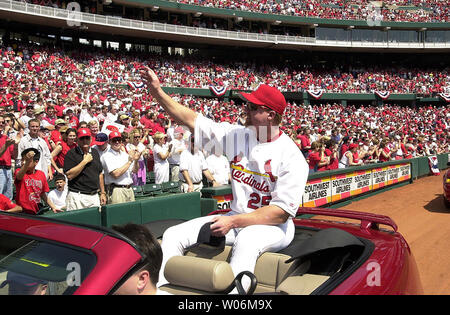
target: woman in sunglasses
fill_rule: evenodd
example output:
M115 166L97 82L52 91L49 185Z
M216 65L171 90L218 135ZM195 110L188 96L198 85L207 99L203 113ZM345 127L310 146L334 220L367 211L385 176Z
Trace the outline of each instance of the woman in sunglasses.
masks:
M146 184L146 165L145 161L148 157L148 150L143 143L144 138L143 137L141 128L136 128L131 131L130 136L130 141L126 145L126 151L128 152L133 151L137 151L142 154L138 161L138 171L132 174L133 182L133 186L142 186Z

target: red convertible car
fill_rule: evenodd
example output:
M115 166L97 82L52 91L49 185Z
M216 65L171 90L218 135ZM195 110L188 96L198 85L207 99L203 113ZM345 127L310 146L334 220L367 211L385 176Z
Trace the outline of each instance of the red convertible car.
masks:
M310 208L300 208L299 213L300 217L295 219L296 233L293 243L279 253L264 253L258 260L254 274L249 275L252 279L252 287L245 294L335 294L339 295L368 294L422 294L422 289L416 264L407 242L397 231L397 225L388 217L366 213L332 209ZM132 242L112 229L64 222L53 219L0 212L0 294L80 294L97 295L112 294L120 284L141 267L142 255ZM230 247L219 248L206 244L199 244L197 248L191 248L185 256L172 258L167 264L165 274L170 283L160 289L173 294L201 294L208 295L228 293L236 281L227 262ZM145 224L159 238L168 226L175 224L176 219ZM332 217L336 217L356 220L356 224L328 220Z
M443 180L443 198L445 206L450 209L450 169L444 173Z

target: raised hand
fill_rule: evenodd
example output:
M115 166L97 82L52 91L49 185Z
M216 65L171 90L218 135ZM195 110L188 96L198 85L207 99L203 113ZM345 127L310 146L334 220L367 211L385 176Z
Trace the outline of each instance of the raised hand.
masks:
M140 71L141 77L145 82L150 89L151 93L155 92L160 89L160 83L158 78L155 72L147 66L143 66Z

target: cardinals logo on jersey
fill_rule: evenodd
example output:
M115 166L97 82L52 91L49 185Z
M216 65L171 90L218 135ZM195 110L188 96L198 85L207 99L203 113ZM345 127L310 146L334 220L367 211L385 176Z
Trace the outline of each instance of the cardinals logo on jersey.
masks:
M269 177L271 181L271 182L275 182L277 179L277 177L272 175L272 170L270 162L271 164L271 159L269 160L267 160L264 165L264 169L266 173Z
M238 155L233 158L230 167L232 169L231 174L234 181L248 185L257 190L265 193L270 192L269 182L263 178L269 179L273 184L278 178L272 174L271 164L271 160L265 161L264 167L265 173L262 173L245 168L242 164L238 164L242 161L242 155Z

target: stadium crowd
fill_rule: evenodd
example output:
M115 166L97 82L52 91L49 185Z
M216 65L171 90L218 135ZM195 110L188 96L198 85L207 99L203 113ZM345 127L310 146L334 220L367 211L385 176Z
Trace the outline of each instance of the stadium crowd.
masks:
M223 0L219 1L205 0L177 0L181 3L228 9L271 14L277 14L307 17L330 19L365 20L369 19L379 19L385 21L422 22L447 22L449 18L448 11L448 3L437 0L419 0L383 1L383 6L377 8L368 1L316 0L299 1L297 0L273 1L269 0L260 1L248 0Z
M334 0L309 0L305 1L293 0L276 1L268 0L259 1L253 0L177 0L177 2L187 4L225 9L263 13L327 19L366 20L370 19L375 20L403 22L449 22L449 7L447 2L438 0L393 0L383 1L382 6L376 6L367 0L352 1ZM26 2L34 4L59 8L65 8L70 1L50 0L25 0ZM88 1L79 1L82 11L95 14L97 10L96 4ZM144 13L130 16L125 15L124 18L140 19L144 19ZM178 21L167 21L171 24Z
M225 86L231 89L252 90L262 83L277 86L284 92L289 91L301 92L309 90L320 90L330 93L373 93L377 91L387 91L391 93L414 93L428 95L439 93L450 93L450 74L448 66L439 69L421 66L407 68L401 65L357 65L349 67L342 63L334 63L325 67L314 63L303 63L294 61L280 64L274 63L260 64L247 60L220 61L208 60L194 56L165 55L139 52L120 53L113 50L105 51L91 47L81 50L65 51L53 47L26 45L19 43L8 46L0 46L0 61L1 87L8 90L0 101L3 106L6 102L19 101L31 92L36 95L40 88L48 93L46 98L52 99L69 94L74 91L81 91L92 99L96 96L101 103L107 95L123 99L123 92L121 88L117 89L108 85L138 80L138 69L145 65L158 69L158 74L163 85L169 87L198 88L208 88L212 86ZM142 93L143 101L147 94ZM4 98L9 95L9 99Z
M209 157L197 152L188 156L184 153L193 151L189 131L173 122L147 93L145 87L123 85L126 81L137 79L137 70L143 62L131 55L124 54L120 58L113 53L66 53L53 48L15 45L1 47L0 120L0 181L1 193L12 200L15 185L17 206L30 213L37 213L42 198L55 212L98 205L132 200L132 186L145 185L149 172L154 171L156 183L183 180L183 191L200 190L203 175L215 186L228 183L229 176L216 177L220 154L208 165ZM356 165L450 152L450 106L428 106L415 108L390 104L379 106L358 106L329 103L307 106L290 101L283 117L282 130L292 138L307 158L311 173ZM240 100L224 100L217 98L201 98L189 95L174 95L177 101L217 121L225 121L235 124L244 124L246 112ZM176 80L178 73L189 73L194 77L200 71L196 66L209 65L216 75L228 72L227 78L252 89L258 81L252 82L249 75L244 78L232 72L231 66L215 66L211 63L198 63L189 69L185 64L169 59L158 59L147 63L157 70L163 84ZM282 87L291 85L285 80L276 80L278 74L267 72L266 78L276 78L263 82ZM199 168L185 174L182 159L196 160ZM48 181L53 179L57 185L47 199ZM447 72L426 76L447 78ZM230 171L221 163L221 171ZM30 192L29 184L38 191ZM308 79L298 79L299 84ZM251 73L246 67L242 72ZM39 177L34 176L38 169Z

